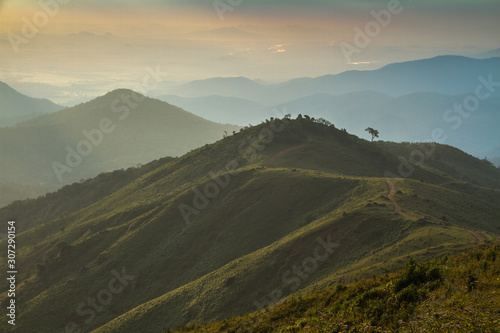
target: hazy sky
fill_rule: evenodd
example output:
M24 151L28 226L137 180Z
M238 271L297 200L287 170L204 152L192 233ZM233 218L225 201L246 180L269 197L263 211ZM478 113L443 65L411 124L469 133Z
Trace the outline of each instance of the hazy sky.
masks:
M500 47L500 1L496 0L389 0L302 1L294 0L139 0L0 0L0 79L27 94L50 98L59 103L73 104L119 87L133 88L141 83L147 74L146 67L159 68L165 73L163 83L149 92L153 95L164 92L177 83L217 76L244 76L269 82L276 82L298 77L331 74L353 69L375 69L391 62L411 60L446 54L459 54L471 56ZM357 38L356 28L368 34L368 40ZM381 14L377 24L373 13L391 13L390 18Z

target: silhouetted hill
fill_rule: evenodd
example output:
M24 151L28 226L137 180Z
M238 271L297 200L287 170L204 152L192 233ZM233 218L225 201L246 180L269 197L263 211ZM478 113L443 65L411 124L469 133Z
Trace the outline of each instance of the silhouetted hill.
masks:
M8 182L32 184L66 184L95 176L102 172L120 169L151 161L164 156L179 156L195 148L222 138L224 131L231 132L239 128L235 126L218 124L208 121L167 103L142 96L131 91L122 89L116 90L89 102L19 124L15 127L0 129L0 141L1 169L0 182Z
M4 127L11 126L16 124L41 115L51 113L63 109L63 106L58 105L46 99L38 99L29 97L18 92L5 83L0 82L0 127Z

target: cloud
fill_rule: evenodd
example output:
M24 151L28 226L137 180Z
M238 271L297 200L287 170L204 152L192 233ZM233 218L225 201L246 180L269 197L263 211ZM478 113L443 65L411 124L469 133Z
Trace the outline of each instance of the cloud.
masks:
M374 62L369 61L366 61L362 62L351 62L347 64L349 65L366 65L376 63Z
M268 48L268 50L272 51L274 53L283 53L287 51L283 48L285 46L282 44L277 44Z

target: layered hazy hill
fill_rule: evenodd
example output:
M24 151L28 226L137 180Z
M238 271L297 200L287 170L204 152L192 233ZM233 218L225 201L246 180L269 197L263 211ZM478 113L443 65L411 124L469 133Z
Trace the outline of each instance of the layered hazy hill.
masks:
M414 142L434 141L433 132L437 129L441 129L445 138L439 143L445 143L461 149L480 158L487 157L491 159L498 156L498 150L500 146L500 132L496 130L500 124L500 97L491 97L481 102L476 110L469 112L464 108L464 102L471 95L447 95L431 92L414 93L395 98L371 91L365 91L335 96L323 94L306 97L295 100L275 107L280 110L286 108L287 112L295 116L308 109L308 114L329 120L355 134L364 137L367 124L379 130L382 139L399 142L404 141ZM461 111L456 111L456 105L462 105Z
M25 121L63 109L64 107L56 104L46 99L38 99L30 97L20 93L3 82L0 82L0 132L2 127L9 127ZM30 198L35 198L48 192L56 190L58 186L46 186L35 183L29 184L19 184L9 177L6 169L2 169L2 174L4 177L0 182L0 208L16 200ZM0 143L0 147L7 149L15 149L18 144L13 142L14 138L3 137L7 140ZM6 159L8 154L2 154L0 157L0 165Z
M256 124L272 115L272 109L284 110L294 116L305 113L313 117L326 119L360 137L368 125L378 129L384 139L394 141L434 141L432 134L435 129L444 130L447 139L440 142L457 147L480 158L486 157L496 163L500 157L496 152L500 149L500 135L496 129L500 124L498 110L500 106L500 58L476 59L458 56L440 56L436 58L391 64L377 70L367 71L353 71L313 78L300 78L278 84L264 84L241 77L229 78L217 78L195 81L172 90L170 95L165 95L160 98L184 106L193 113L214 121L229 119L239 125ZM480 93L481 100L477 99L476 92Z
M437 144L432 150L416 145L365 141L335 127L305 118L294 120L283 119L265 122L174 159L159 160L141 167L102 175L86 182L69 186L44 198L16 203L0 210L0 219L15 219L19 229L18 242L23 244L18 265L24 269L19 275L19 288L24 307L18 319L22 326L3 328L21 332L63 332L65 327L86 332L161 332L192 321L207 321L252 311L304 289L349 282L353 279L402 268L411 256L421 259L457 252L500 237L500 169L451 147ZM409 160L412 170L405 178L400 175L401 156ZM426 160L417 162L408 158L418 149L425 151ZM384 179L389 172L398 178Z
M5 83L0 82L0 127L4 127L11 126L16 124L38 116L54 112L63 109L63 106L58 105L46 99L36 99L22 94L15 90Z
M365 71L349 71L334 75L327 75L315 78L299 78L279 84L265 85L242 77L228 78L216 78L191 82L173 90L173 94L186 97L196 97L217 95L247 99L267 105L275 105L315 94L333 94L337 95L368 90L374 91L395 97L421 92L434 92L447 95L460 95L474 92L476 87L479 83L479 75L487 79L490 74L496 82L500 81L500 58L476 59L459 56L440 56L435 58L390 64L377 70Z
M95 100L27 121L10 128L0 129L0 167L2 171L0 182L11 183L62 185L89 178L105 171L111 171L144 163L166 156L179 156L193 149L223 137L225 130L229 133L239 128L235 126L213 123L167 103L145 97L128 90L115 90Z
M245 126L249 124L257 124L270 115L270 109L252 101L240 98L214 95L203 97L195 97L191 98L172 95L162 95L157 98L180 107L193 113L201 117L215 122L235 124Z
M184 108L209 120L220 122L226 119L239 125L256 124L262 119L273 115L272 109L289 113L294 117L305 112L313 117L326 119L359 136L366 137L365 129L368 125L378 129L383 140L416 142L435 141L433 134L434 129L442 129L446 139L441 142L461 149L480 158L487 157L500 167L500 132L496 130L500 124L500 97L493 97L481 102L480 106L475 112L464 112L462 117L455 111L454 106L463 104L469 95L447 95L431 92L414 93L395 98L373 91L361 91L341 95L317 94L292 100L274 107L265 107L250 101L232 97L214 96L186 98L175 96L162 96L161 99Z

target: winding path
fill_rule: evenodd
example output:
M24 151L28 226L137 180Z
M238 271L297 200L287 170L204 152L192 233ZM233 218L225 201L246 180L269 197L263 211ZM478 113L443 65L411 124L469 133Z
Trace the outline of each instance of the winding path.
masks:
M389 191L387 196L392 203L393 203L395 212L411 220L415 221L419 220L419 218L412 216L406 214L402 212L402 210L398 203L395 201L394 197L396 190L396 188L393 182L389 180L385 180L388 186Z
M389 180L386 180L387 185L389 190L388 195L389 200L393 203L395 212L405 217L414 221L420 220L419 219L419 218L412 216L403 213L401 208L394 198L394 195L396 191L396 188L393 182ZM462 228L464 230L470 233L475 239L478 243L484 242L485 241L489 239L485 236L485 235L480 232L473 230Z
M403 212L401 207L396 201L394 197L396 192L396 188L394 183L390 180L385 180L388 187L388 192L387 196L394 206L394 211L404 217L413 221L421 220L417 217L413 216L407 214ZM312 138L309 136L307 142L296 146L290 147L279 152L269 159L265 166L265 167L270 168L275 168L275 164L277 160L278 160L287 154L291 152L306 146L312 142ZM485 235L480 232L463 228L462 229L470 233L475 239L479 243L486 241L488 239ZM433 222L428 221L432 224Z
M484 242L485 241L489 239L483 234L477 231L466 229L464 230L466 230L475 238L478 243Z

